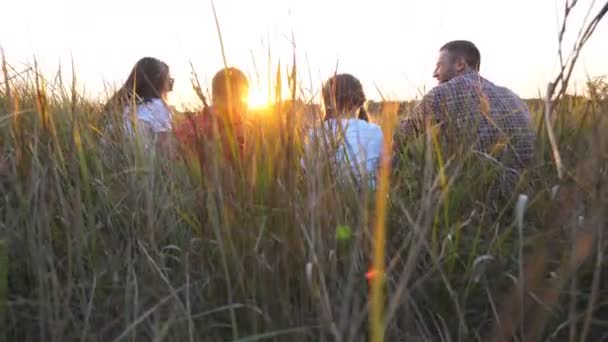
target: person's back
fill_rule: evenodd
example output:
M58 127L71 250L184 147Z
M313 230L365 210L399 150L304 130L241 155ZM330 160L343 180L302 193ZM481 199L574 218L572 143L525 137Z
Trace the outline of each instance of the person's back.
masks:
M435 87L424 98L420 108L424 107L434 115L434 119L440 124L441 129L448 141L457 143L474 142L478 150L491 155L507 167L520 171L531 164L533 160L535 135L532 130L530 113L526 105L520 98L507 88L498 86L483 78L475 71L471 70Z
M138 122L136 123L138 132L150 139L156 134L161 133L167 133L171 131L172 127L172 113L161 98L154 98L145 102L139 103L134 108L131 106L125 106L123 113L125 129L129 134L134 134L133 123L131 119L131 115L134 114Z
M211 141L216 141L225 159L230 162L235 162L243 157L244 140L243 117L248 109L246 101L249 87L247 79L239 69L233 68L226 68L217 72L212 81L212 96L213 106L204 108L201 112L183 118L174 130L176 137L186 149L196 152L197 156L202 164L206 164L209 159L206 153Z
M323 100L326 112L325 118L322 126L312 130L310 134L309 152L313 148L317 148L316 155L325 155L321 152L326 149L333 153L342 177L350 174L354 175L358 184L366 177L369 181L370 186L374 187L384 142L383 133L379 126L369 122L364 106L365 96L361 83L353 76L349 74L338 74L328 80L323 88Z
M532 126L530 113L525 103L509 89L494 84L479 75L480 61L480 53L473 43L466 41L453 41L444 45L440 50L438 61L433 75L440 83L425 95L410 117L403 121L396 134L397 150L401 141L411 133L420 132L426 129L428 119L438 125L444 139L443 146L461 154L463 148L480 152L485 160L497 161L501 171L499 176L500 192L505 193L511 191L522 171L531 165L534 158L535 136Z
M210 141L216 141L222 150L225 159L232 162L241 157L243 152L244 144L244 135L242 122L238 121L226 122L214 107L208 107L197 113L188 113L175 125L174 132L175 136L185 149L195 152L197 157L203 164L209 160L206 154Z
M340 119L329 119L324 122L324 128L310 133L316 138L325 133L323 130L326 130L328 135L325 142L329 144L332 139L335 139L337 145L336 158L343 166L347 165L360 179L362 171L369 175L373 178L376 174L382 152L383 142L383 134L381 128L376 124L367 122L358 118Z
M110 132L117 132L122 131L129 138L140 133L144 138L147 149L158 142L162 145L168 144L168 134L172 128L172 114L164 100L169 92L173 90L173 80L170 75L170 71L167 64L155 58L145 57L137 61L124 84L112 97L105 106L105 113L108 117L106 129ZM116 128L120 125L120 130Z

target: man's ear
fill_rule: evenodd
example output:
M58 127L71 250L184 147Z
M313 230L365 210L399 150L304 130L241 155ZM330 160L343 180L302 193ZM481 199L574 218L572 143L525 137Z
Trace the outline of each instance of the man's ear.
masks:
M456 60L455 67L456 65L456 70L458 73L462 72L467 68L467 64L464 57L458 57Z

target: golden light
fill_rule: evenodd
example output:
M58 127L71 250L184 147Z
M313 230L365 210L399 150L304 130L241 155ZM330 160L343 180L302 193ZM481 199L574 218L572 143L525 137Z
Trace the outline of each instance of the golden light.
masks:
M249 92L248 103L249 107L252 109L261 109L265 108L269 106L269 98L268 94L264 91L260 89L256 88L250 88Z

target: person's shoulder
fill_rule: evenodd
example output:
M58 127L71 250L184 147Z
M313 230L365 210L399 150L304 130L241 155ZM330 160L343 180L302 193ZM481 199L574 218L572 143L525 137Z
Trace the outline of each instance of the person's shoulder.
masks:
M452 80L442 83L436 85L429 90L426 95L433 95L442 93L456 86L460 81L457 79L452 79Z
M454 92L455 90L463 88L463 80L456 78L452 79L452 80L436 85L432 88L424 95L419 103L432 102L446 95Z
M170 111L169 107L167 105L162 99L158 98L154 98L147 102L147 107L151 110L157 112L164 112L169 113Z
M505 86L501 86L493 84L494 86L498 91L506 96L508 96L522 100L520 99L522 98L518 95L511 89Z
M152 98L146 103L148 103L155 106L165 106L165 102L160 98Z
M433 90L436 93L442 94L447 92L451 92L461 90L468 90L474 86L477 86L481 83L479 83L482 79L478 73L464 73L466 74L459 75L453 78L446 82L437 85Z
M525 103L521 97L511 89L505 86L495 84L486 80L485 81L486 87L492 88L495 94L499 97L503 99L510 99L510 100L518 102L522 104L526 104Z
M375 135L380 137L383 138L384 134L384 133L380 125L376 123L370 123L370 124Z
M191 112L184 113L183 118L180 120L185 124L190 125L194 125L200 128L205 128L212 125L212 121L214 117L208 110L204 109L203 110Z
M480 79L482 83L484 91L491 90L500 94L507 95L512 97L519 98L519 96L513 91L509 88L508 87L497 84L491 81L486 78L480 76Z
M365 131L377 136L383 136L383 132L381 126L378 124L374 122L361 120L357 119L358 126Z
M137 107L138 112L142 115L165 116L170 115L170 110L162 100L155 98L139 104Z
M366 122L366 123L370 130L377 131L383 132L382 131L381 126L377 123L373 122L369 121L371 122Z
M414 108L414 112L424 110L428 110L432 108L434 104L435 104L446 94L450 92L450 86L445 83L441 84L438 84L425 93L420 99L416 101L416 105Z

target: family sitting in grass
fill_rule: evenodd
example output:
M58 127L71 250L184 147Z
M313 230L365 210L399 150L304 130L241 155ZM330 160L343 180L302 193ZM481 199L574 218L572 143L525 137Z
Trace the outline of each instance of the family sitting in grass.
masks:
M405 139L431 129L439 129L444 146L465 146L472 153L477 153L501 166L501 188L508 189L514 186L519 176L532 161L535 142L535 133L532 128L530 113L525 103L509 89L496 85L480 76L480 52L472 42L459 40L450 42L441 47L434 75L439 83L423 97L412 113L402 118L395 132L393 153L397 156ZM207 141L218 138L221 142L221 153L229 160L239 160L245 144L243 118L248 109L247 102L249 87L247 77L237 68L226 68L217 72L212 81L212 106L175 121L165 99L173 85L168 66L160 60L147 57L137 62L124 85L111 99L109 105L119 103L123 111L124 127L127 132L143 134L150 143L146 146L169 144L171 131L185 151L197 154L203 160L210 152ZM385 138L379 125L370 122L364 106L366 99L361 82L351 74L335 74L323 84L322 97L325 113L322 125L310 132L308 146L318 148L331 148L337 159L345 164L357 181L364 176L373 181L382 154Z

